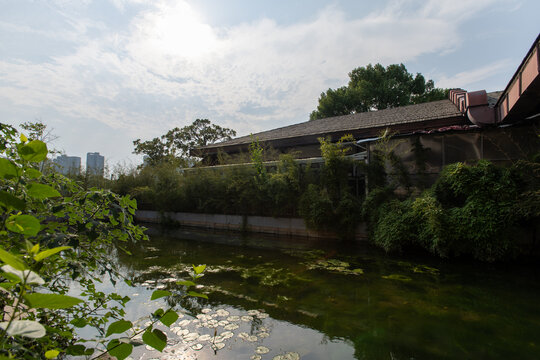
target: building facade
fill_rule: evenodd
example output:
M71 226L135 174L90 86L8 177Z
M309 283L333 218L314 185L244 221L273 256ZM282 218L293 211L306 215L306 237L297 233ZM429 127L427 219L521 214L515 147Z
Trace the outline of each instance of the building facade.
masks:
M81 157L73 156L61 155L56 158L53 161L56 170L64 175L76 176L80 175L81 161Z
M497 162L506 162L525 158L539 151L539 141L538 130L540 118L540 35L538 37L503 91L488 93L484 90L470 92L460 89L450 90L449 99L376 111L358 113L304 122L197 148L192 152L203 158L203 163L210 165L218 164L221 154L236 156L248 153L251 142L258 139L264 148L272 149L276 159L281 153L292 153L298 159L316 158L321 156L319 138L325 138L335 142L345 135L352 135L361 147L353 148L353 152L368 151L385 131L399 138L396 142L401 144L403 158L410 154L411 145L418 141L422 146L430 151L433 158L433 174L437 173L441 167L452 162L484 159ZM368 153L364 158L369 159Z
M103 176L104 174L104 156L100 155L99 152L88 152L87 155L86 164L86 168L87 174L92 175Z

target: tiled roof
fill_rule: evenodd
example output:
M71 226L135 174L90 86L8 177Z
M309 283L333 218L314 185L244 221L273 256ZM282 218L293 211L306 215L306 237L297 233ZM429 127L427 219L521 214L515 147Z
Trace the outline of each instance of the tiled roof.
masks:
M261 132L252 135L263 142L280 139L301 137L306 136L321 136L334 133L352 131L362 129L375 128L420 122L431 120L458 117L464 116L449 99L388 109L376 111L359 113L315 120ZM231 140L202 147L201 149L207 149L224 147L238 145L249 144L252 140L252 136L244 136Z

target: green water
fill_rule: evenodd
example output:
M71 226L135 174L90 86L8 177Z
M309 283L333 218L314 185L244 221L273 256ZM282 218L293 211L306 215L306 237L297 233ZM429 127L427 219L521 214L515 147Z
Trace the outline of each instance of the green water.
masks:
M133 303L128 310L131 318L144 315L155 304L148 299L155 287L175 289L174 279L188 279L188 270L191 264L208 264L208 269L198 290L207 294L210 299L174 297L167 300L174 306L186 316L178 320L169 336L169 347L162 353L139 348L134 358L191 359L259 359L287 358L316 359L540 359L540 287L538 266L517 264L493 265L447 262L432 259L389 256L366 245L343 244L335 241L311 242L299 239L236 235L197 231L149 229L151 241L132 248L133 256L120 255L119 261L124 271L137 279ZM212 348L212 341L206 338L225 333L232 328L221 349ZM184 339L188 331L204 337L191 341ZM238 321L234 316L252 316ZM212 326L208 325L209 319L216 320Z

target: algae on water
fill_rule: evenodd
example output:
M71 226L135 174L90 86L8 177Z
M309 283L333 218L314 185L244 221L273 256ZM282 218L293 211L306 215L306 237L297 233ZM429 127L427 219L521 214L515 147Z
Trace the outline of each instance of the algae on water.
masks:
M329 259L327 260L320 260L315 262L307 263L302 263L310 270L318 269L323 270L329 271L346 275L359 275L363 274L363 269L357 268L351 269L350 263L336 259Z

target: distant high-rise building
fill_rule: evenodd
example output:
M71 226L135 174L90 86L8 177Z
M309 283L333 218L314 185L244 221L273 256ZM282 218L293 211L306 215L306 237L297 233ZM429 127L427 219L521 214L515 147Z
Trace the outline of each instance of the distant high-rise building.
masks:
M56 170L64 175L80 175L81 159L80 157L74 156L60 155L53 160Z
M87 155L86 165L87 173L92 175L96 175L103 176L104 174L104 156L100 155L99 152L94 152L92 153L88 152Z

